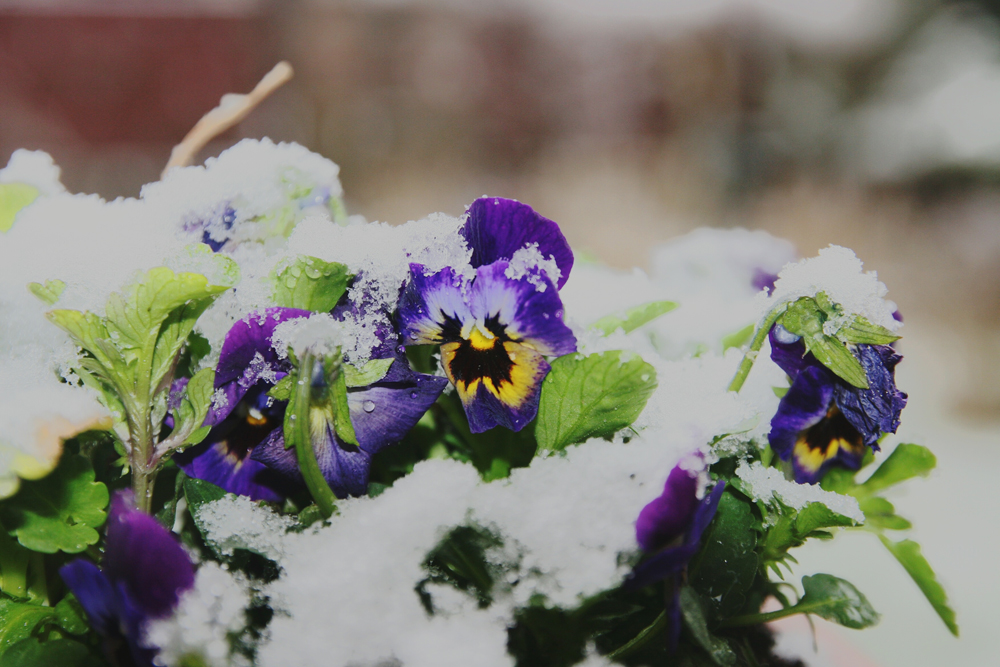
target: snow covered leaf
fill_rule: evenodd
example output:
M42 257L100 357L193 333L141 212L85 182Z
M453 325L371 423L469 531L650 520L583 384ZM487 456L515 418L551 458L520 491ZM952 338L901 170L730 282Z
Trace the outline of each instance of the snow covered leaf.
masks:
M342 371L345 377L347 387L362 387L371 385L385 377L394 360L391 358L383 359L371 359L360 368L346 363L342 365Z
M593 324L592 328L602 331L605 335L609 335L620 328L627 334L643 325L676 308L678 303L670 301L654 301L628 309L623 312L603 317Z
M314 257L302 255L298 257L290 264L279 271L275 278L273 301L278 306L303 309L318 312L328 312L332 310L346 290L348 282L353 278L345 265L334 262L327 262Z
M657 385L655 369L636 355L626 359L620 350L586 356L571 354L560 357L554 361L542 387L535 433L540 449L559 450L592 437L606 437L632 424L642 411Z
M78 553L99 540L97 529L104 523L109 496L107 488L103 483L95 482L95 474L89 460L82 456L74 455L64 458L53 473L39 481L25 482L17 495L7 501L3 509L3 525L15 533L20 543L28 549L44 553L54 553L60 550L69 553Z
M856 316L850 323L840 328L836 336L845 342L854 344L887 345L902 338L885 328L874 324L860 316Z
M33 202L40 194L38 189L30 185L22 183L0 183L0 233L7 232L13 225L17 214L24 208Z
M945 590L937 580L934 572L926 559L922 554L919 545L911 540L903 540L899 542L894 542L880 535L880 540L900 563L918 586L951 633L957 637L959 633L954 610L949 606Z
M862 593L850 583L845 580L826 574L819 574L811 576L804 576L802 580L804 594L795 607L800 612L816 614L822 618L850 628L861 629L875 625L880 617Z
M868 479L858 487L858 493L872 494L911 478L918 476L927 476L936 465L936 458L931 451L920 445L904 443L897 446Z

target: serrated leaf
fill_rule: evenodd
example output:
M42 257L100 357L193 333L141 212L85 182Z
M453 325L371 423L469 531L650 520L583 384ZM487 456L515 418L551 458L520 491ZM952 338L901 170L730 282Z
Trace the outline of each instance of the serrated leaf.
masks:
M391 357L386 359L371 359L364 366L360 368L345 363L341 366L348 387L362 387L371 385L385 377L394 361Z
M927 560L922 554L919 545L911 540L903 540L899 542L894 542L880 535L880 539L885 546L900 563L918 586L931 605L952 634L957 637L959 633L954 610L949 606L946 592L937 580L934 572Z
M747 595L758 573L757 532L760 522L754 517L749 504L738 499L727 490L721 497L716 514L702 538L702 549L689 564L689 580L697 592L717 602L717 613L726 616L738 612L745 604Z
M875 625L880 617L862 593L848 581L826 574L818 574L811 576L804 576L802 580L804 594L795 607L799 611L816 615L849 628L860 629Z
M179 404L174 413L175 428L168 438L157 446L157 451L161 456L176 448L197 444L202 440L212 428L202 425L211 406L214 389L214 369L206 368L195 374L188 382Z
M743 328L722 338L723 351L733 348L740 348L749 343L753 336L756 324L750 324Z
M57 616L56 610L50 607L26 603L22 603L0 598L0 655L5 654L12 645L30 636L40 625L53 622Z
M29 291L42 301L48 305L52 305L56 303L67 285L63 281L56 279L54 280L47 280L44 284L36 282L32 282L28 284Z
M280 380L267 392L269 396L277 400L284 401L288 401L290 398L294 382L294 378L292 374L288 374Z
M655 369L636 355L623 362L624 352L610 351L585 357L577 354L565 355L552 362L551 369L542 386L535 433L540 449L559 450L592 437L606 437L632 424L641 412L657 385Z
M823 528L852 526L856 524L854 520L835 512L821 502L811 502L798 512L795 521L795 530L798 535L804 538L814 531Z
M31 550L46 553L54 553L59 550L69 553L78 553L97 542L100 537L96 529L104 524L109 496L107 488L103 483L95 482L95 474L89 460L81 455L65 456L53 473L41 480L24 483L18 494L6 501L3 510L3 524L15 534L22 545Z
M817 360L834 373L852 385L862 389L867 389L869 385L865 371L858 360L842 342L829 336L818 334L820 335L805 336L803 340L809 352L813 354Z
M930 450L920 445L904 443L897 446L893 451L864 483L860 485L858 491L862 493L872 494L911 478L918 476L926 476L936 467L936 458Z
M685 625L698 644L709 656L715 665L722 667L731 667L736 664L737 658L735 653L726 641L712 634L709 630L703 609L697 595L691 587L685 586L681 588L679 597L682 616Z
M881 326L873 324L865 318L860 316L855 316L851 322L838 330L837 337L845 342L856 344L887 345L901 338L900 336Z
M626 334L650 322L664 314L676 308L679 304L666 300L649 302L618 313L604 316L590 327L609 335L621 328Z
M102 319L92 313L73 310L60 309L47 312L46 317L53 323L68 333L74 343L91 354L99 365L95 367L88 367L87 370L105 379L112 380L112 375L127 373L127 367L121 362L112 363L112 359L105 353L106 346L99 344L99 340L108 342L109 333Z
M864 514L866 526L873 528L895 530L905 530L911 528L912 524L907 520L895 514L895 510L891 502L881 497L876 496L862 497L859 503L860 508Z
M333 262L328 262L314 257L302 255L280 270L274 278L273 302L278 306L310 310L316 312L330 312L345 292L352 276L345 265Z
M9 231L12 227L18 213L24 208L32 203L40 194L38 189L33 186L23 183L0 183L0 234Z

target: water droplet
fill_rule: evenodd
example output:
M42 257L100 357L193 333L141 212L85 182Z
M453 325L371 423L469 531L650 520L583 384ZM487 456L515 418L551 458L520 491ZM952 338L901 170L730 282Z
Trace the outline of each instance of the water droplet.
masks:
M305 384L304 380L299 380L298 379L297 384L301 386Z
M376 406L374 402L370 400L365 400L362 405L363 409L366 413L370 413L374 411Z
M416 391L411 391L410 396L412 399L416 399L418 396L418 392Z

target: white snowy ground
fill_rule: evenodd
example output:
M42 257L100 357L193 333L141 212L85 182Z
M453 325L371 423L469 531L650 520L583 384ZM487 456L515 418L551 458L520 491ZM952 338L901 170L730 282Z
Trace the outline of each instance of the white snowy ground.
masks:
M976 427L948 412L949 394L956 389L955 335L930 323L908 320L900 347L906 359L897 369L898 385L911 395L896 442L917 442L933 449L939 465L929 479L910 482L908 490L892 498L898 513L914 522L911 537L918 542L948 592L962 634L958 640L951 636L907 575L875 538L860 532L844 533L831 544L810 544L796 551L797 575L827 572L847 579L859 587L883 616L879 626L856 632L817 619L820 654L814 654L806 623L784 623L782 645L813 667L994 667L1000 663L1000 650L996 635L1000 613L996 605L1000 590L1000 570L997 566L1000 540L996 525L1000 512L1000 495L994 490L1000 465L1000 425Z

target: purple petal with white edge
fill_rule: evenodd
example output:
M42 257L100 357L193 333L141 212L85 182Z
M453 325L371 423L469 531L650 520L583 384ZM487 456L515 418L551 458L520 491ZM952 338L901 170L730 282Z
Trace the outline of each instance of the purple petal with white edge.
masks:
M769 333L769 341L771 349L771 359L794 381L800 372L806 367L819 365L815 358L808 354L804 343L801 338L792 334L779 325L775 325Z
M447 378L422 374L414 374L414 382L396 385L381 382L361 390L348 392L348 403L351 419L361 449L372 456L386 446L400 441L420 419L441 394L448 382Z
M572 332L563 322L563 307L560 297L548 279L538 276L548 288L541 290L529 281L528 277L513 279L506 277L508 265L506 261L499 261L487 266L479 267L470 294L472 320L485 321L495 317L510 339L524 344L547 356L560 356L576 351L576 339Z
M546 258L553 257L561 273L557 286L560 290L567 280L573 265L574 257L569 245L556 223L538 214L529 206L515 200L491 197L476 199L469 207L467 220L461 232L472 250L471 262L473 267L485 266L500 260L510 260L516 252L529 244L537 244L539 252Z
M204 424L215 425L227 416L240 400L248 389L262 379L273 384L277 381L277 372L287 372L289 365L287 360L280 359L270 340L277 325L288 320L311 316L310 311L298 309L274 307L252 313L235 323L227 334L222 347L214 381L215 390L222 389L226 399L223 404L213 406Z
M862 434L865 444L877 449L877 441L883 433L895 433L900 423L900 414L907 401L907 395L895 387L894 369L902 357L887 345L858 345L855 353L865 370L869 385L869 389L859 389L844 383L837 383L835 394L837 405L850 423Z
M816 424L825 417L833 401L835 384L833 377L825 368L818 366L809 366L799 373L786 394L781 400L777 411L771 421L771 428L768 438L772 448L782 460L789 460L801 432Z
M673 468L666 481L662 494L646 505L640 513L636 523L636 539L643 550L649 552L655 551L667 545L685 533L690 523L697 500L697 473L685 470L678 465Z
M139 609L148 617L159 618L168 615L178 603L180 593L190 588L194 582L194 568L187 554L171 533L154 518L136 509L130 492L119 491L112 499L107 528L107 535L104 558L104 572L111 581L122 583Z
M465 298L466 282L449 267L429 276L424 274L424 266L411 263L409 281L401 294L398 307L398 321L405 344L435 344L457 339L461 324L474 319Z
M66 585L77 599L87 615L91 627L103 636L108 636L117 630L118 616L116 593L113 586L104 573L94 564L82 558L78 558L60 568L59 573Z

